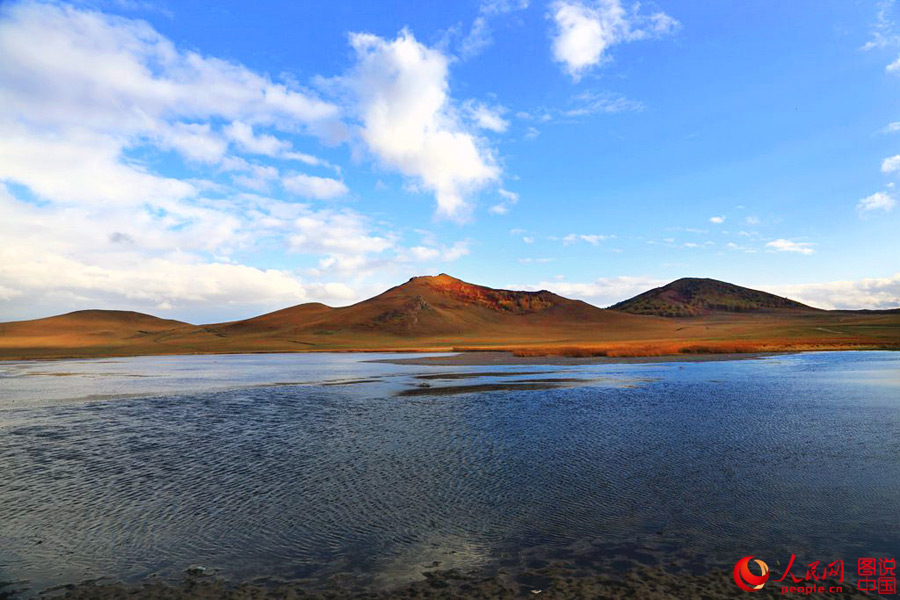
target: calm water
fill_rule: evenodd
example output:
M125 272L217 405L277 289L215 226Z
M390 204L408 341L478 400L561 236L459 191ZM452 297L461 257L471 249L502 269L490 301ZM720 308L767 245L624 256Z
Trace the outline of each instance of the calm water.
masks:
M294 355L138 358L0 364L0 580L27 582L32 590L99 576L136 580L153 574L176 578L189 565L202 564L232 579L310 577L317 581L346 572L379 586L410 579L437 560L443 567L484 568L564 557L587 561L603 555L649 562L690 559L729 565L747 553L785 562L793 552L804 562L900 554L900 353L818 353L729 362L561 367L432 367L367 363L374 355ZM440 386L563 379L568 387L544 390L505 390L439 395ZM421 379L424 374L446 374L448 379Z

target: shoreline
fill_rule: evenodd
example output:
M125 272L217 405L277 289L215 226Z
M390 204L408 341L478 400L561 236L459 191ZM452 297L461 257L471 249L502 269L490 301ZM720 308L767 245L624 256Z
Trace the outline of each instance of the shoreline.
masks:
M715 352L613 356L594 355L584 356L569 356L561 354L530 354L526 356L516 355L514 350L504 349L494 349L422 348L353 349L280 350L212 351L154 353L66 354L42 356L26 355L0 356L0 365L7 363L48 362L76 360L99 360L152 357L281 355L350 354L414 354L418 355L443 354L452 356L434 357L426 356L401 359L373 359L360 362L445 366L529 365L629 364L725 361L763 358L771 356L799 354L813 352L900 352L900 347L838 347L786 348L782 350L738 352ZM445 359L451 362L446 363L436 362Z
M677 355L617 357L601 356L575 357L554 355L534 356L518 356L508 351L467 351L448 356L428 356L409 358L381 359L368 360L362 362L404 365L439 366L532 366L544 365L557 366L599 364L645 364L687 362L709 362L760 359L775 356L798 354L803 351L702 354L683 354Z
M501 600L526 597L575 600L591 598L614 600L634 599L651 600L711 598L745 598L747 594L735 585L732 573L724 569L715 569L703 574L693 574L660 566L638 566L621 573L581 568L567 563L551 563L546 566L513 571L500 569L492 573L468 573L453 569L424 571L422 579L389 589L359 589L338 578L325 588L308 587L304 582L268 582L257 581L238 583L214 577L189 575L176 584L153 580L132 584L103 580L91 580L44 590L40 596L80 600L122 599L147 600L162 598L173 600L255 600L295 598L342 600L368 600L396 598L427 598L452 600L474 598ZM844 591L817 593L817 598L869 598L848 581L815 581L816 586L842 586ZM788 586L770 579L767 586L754 595L758 598L781 598Z

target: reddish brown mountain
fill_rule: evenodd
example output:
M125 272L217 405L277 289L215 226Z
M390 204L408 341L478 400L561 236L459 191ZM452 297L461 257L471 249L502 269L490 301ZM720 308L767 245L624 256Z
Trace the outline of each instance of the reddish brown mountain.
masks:
M263 334L276 337L306 335L322 336L349 333L366 337L373 335L403 338L425 338L437 336L464 336L536 334L551 329L583 329L587 327L614 327L633 321L631 317L603 310L581 301L567 299L547 291L531 292L495 289L467 283L445 274L435 276L416 277L375 297L347 307L331 308L321 304L303 304L244 321L206 326L209 331L229 335Z
M682 278L661 287L650 290L632 298L613 305L610 309L633 314L683 317L704 315L716 312L765 312L785 310L812 311L816 309L795 301L768 293L712 279L700 278Z

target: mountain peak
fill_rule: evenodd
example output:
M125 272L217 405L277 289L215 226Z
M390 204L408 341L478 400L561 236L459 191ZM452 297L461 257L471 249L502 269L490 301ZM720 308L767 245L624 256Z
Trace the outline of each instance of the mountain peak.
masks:
M430 283L434 285L446 285L456 283L462 283L468 285L473 285L451 276L445 273L441 273L437 275L427 275L411 277L408 282L411 283L416 281Z
M798 310L817 310L804 304L772 294L709 278L699 278L685 277L672 282L611 306L610 309L636 314L643 314L663 316L696 316L716 312L768 312L787 309Z
M433 304L437 302L456 302L468 305L475 305L505 313L520 314L540 312L571 301L546 291L517 291L493 288L469 283L444 273L433 276L420 276L412 278L406 283L388 292L412 295L421 295Z

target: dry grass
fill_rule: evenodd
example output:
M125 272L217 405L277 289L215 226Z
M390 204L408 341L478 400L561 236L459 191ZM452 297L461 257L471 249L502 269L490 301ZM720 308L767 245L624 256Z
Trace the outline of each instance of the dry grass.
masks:
M651 343L572 346L540 346L524 347L482 348L478 350L506 350L518 357L558 356L582 358L593 357L641 357L714 354L729 354L779 352L858 350L900 350L900 342L873 343L869 342L830 342L819 340L766 340L741 342L725 341L706 341L702 343L689 343L677 341L659 341Z

